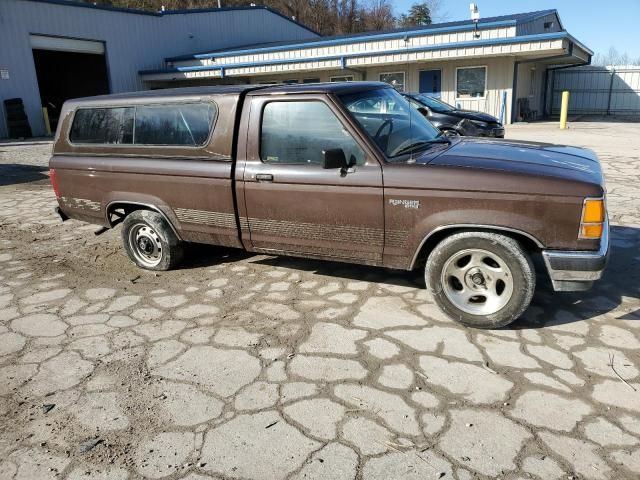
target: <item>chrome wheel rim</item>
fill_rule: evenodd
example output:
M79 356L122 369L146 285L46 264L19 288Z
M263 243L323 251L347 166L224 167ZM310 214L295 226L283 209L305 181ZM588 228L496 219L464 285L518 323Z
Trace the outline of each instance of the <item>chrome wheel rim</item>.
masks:
M481 249L466 249L455 253L446 261L442 271L441 280L445 295L455 307L467 313L475 315L489 315L494 314L503 308L509 301L513 294L513 277L511 271L504 260L494 253Z
M129 243L130 249L138 262L147 267L155 267L161 262L163 254L162 244L160 238L154 230L147 224L140 223L133 225L129 232Z

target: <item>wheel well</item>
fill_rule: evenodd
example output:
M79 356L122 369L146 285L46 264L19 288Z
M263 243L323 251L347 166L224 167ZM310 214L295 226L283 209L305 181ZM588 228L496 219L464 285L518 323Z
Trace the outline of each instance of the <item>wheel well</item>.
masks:
M167 216L162 210L152 205L123 201L121 202L114 202L108 205L106 213L108 223L112 228L120 223L131 213L138 210L143 210L156 212L160 214L166 222L178 239L182 241L182 238L172 221Z
M110 226L113 227L122 221L127 216L131 213L137 210L157 211L157 210L146 205L127 203L129 202L114 202L108 206L106 214Z
M497 228L487 228L455 227L442 229L429 236L420 249L413 266L414 269L424 266L428 257L437 244L447 237L456 233L465 232L481 232L498 233L511 238L519 242L526 252L531 255L539 253L541 248L534 240L525 234L514 231Z

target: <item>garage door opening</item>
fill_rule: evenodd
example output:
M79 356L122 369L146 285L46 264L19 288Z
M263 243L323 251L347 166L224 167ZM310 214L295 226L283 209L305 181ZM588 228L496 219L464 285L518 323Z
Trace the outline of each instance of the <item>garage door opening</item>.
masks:
M32 36L33 55L42 106L47 108L52 131L56 128L62 105L68 99L109 93L109 87L107 69L104 52L104 45L100 42L56 38L39 36Z

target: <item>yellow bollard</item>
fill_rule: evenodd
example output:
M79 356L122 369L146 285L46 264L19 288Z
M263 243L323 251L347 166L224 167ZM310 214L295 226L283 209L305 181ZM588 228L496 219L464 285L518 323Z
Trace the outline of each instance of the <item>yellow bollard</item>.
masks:
M42 107L42 109L44 120L46 136L51 136L52 132L51 131L50 121L47 108L46 107Z
M562 94L561 110L560 117L560 129L567 129L567 121L569 102L569 95L570 95L569 91L563 91Z

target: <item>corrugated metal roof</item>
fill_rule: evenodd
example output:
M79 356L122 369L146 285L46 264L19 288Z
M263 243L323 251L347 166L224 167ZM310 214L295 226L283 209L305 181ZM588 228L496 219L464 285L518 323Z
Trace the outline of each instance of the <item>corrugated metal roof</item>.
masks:
M474 28L474 23L469 20L445 22L416 27L399 28L383 31L376 31L323 37L306 41L288 41L248 45L231 49L217 49L175 57L165 58L168 62L200 58L212 57L218 54L236 54L240 52L249 51L278 49L280 47L289 47L293 48L302 47L314 47L320 44L330 43L328 44L367 41L371 41L373 37L386 37L401 36L405 34L423 34L438 31L456 31ZM548 14L557 13L555 9L544 10L490 17L479 20L478 25L479 29L501 25L516 25Z
M22 0L27 1L52 4L70 7L86 8L139 15L154 16L158 17L167 15L190 14L219 12L258 9L266 10L287 20L298 25L315 34L320 35L309 27L291 18L284 15L278 11L264 5L211 8L187 9L156 11L152 11L95 4L85 2L76 0Z

